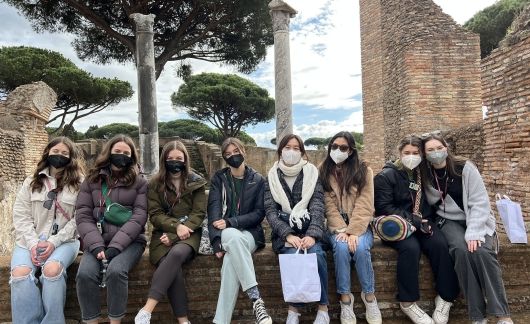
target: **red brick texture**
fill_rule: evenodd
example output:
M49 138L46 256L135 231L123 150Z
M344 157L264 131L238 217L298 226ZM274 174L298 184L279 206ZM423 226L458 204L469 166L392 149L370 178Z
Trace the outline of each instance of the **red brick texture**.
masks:
M461 127L481 121L480 53L478 36L464 30L430 0L360 0L361 18L361 47L363 82L363 101L365 153L366 158L378 171L385 159L395 158L396 152L395 147L400 138L409 133L420 133L433 130L447 130Z
M488 110L484 125L485 142L484 153L484 177L492 199L495 193L506 194L521 204L525 221L530 223L530 36L518 43L508 47L498 49L482 61L482 84L483 102Z

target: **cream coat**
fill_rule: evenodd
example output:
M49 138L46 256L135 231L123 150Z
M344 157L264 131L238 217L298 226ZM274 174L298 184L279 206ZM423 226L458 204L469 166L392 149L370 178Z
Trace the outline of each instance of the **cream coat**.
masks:
M48 189L45 180L43 188L39 191L32 192L30 184L32 180L32 176L26 178L20 190L17 195L13 210L13 224L16 244L22 248L30 249L37 244L41 233L46 233L49 242L53 243L56 248L63 243L73 241L76 237L76 228L74 212L78 191L71 191L70 187L64 188L58 196L58 202L70 217L70 221L66 218L57 210L56 219L59 229L56 235L50 236L52 230L54 215L54 206L49 210L43 207L43 203L47 198ZM41 176L45 176L49 179L52 189L56 188L56 179L50 176L48 168L40 172Z
M333 189L329 192L325 192L325 200L327 224L329 230L333 233L337 233L344 232L348 234L352 234L358 236L362 235L367 229L373 217L374 211L374 195L373 172L371 168L368 168L366 176L366 184L358 197L356 187L352 188L350 194L345 193L342 197L342 205L340 201L340 190L337 181L333 175L330 179L330 184ZM349 225L347 225L340 214L339 210L341 206L344 211L349 215Z

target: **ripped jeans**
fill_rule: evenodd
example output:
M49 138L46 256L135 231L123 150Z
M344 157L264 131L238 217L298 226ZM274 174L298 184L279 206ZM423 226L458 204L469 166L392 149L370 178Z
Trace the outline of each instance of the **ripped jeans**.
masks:
M40 277L41 290L37 284L39 279L35 277L36 267L32 264L29 250L16 245L14 248L11 263L11 271L18 267L26 267L32 270L28 275L15 278L11 275L10 281L11 293L12 322L32 324L41 323L65 323L64 308L66 296L66 270L70 264L74 261L79 249L79 240L65 243L56 248L45 263L57 261L60 262L62 269L60 274L54 277L48 277L43 274Z

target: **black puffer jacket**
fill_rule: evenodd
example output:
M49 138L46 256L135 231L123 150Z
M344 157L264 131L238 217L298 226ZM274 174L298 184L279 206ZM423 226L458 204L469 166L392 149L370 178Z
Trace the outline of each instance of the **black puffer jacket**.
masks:
M224 219L228 222L230 227L249 231L253 236L258 249L265 246L265 242L264 233L261 224L265 216L263 200L265 178L251 168L247 166L245 168L244 180L241 192L239 212L237 216L229 217L230 206L232 205L232 190L228 179L231 175L228 167L220 170L216 172L211 181L211 186L209 192L207 214L208 212L208 225L210 241L215 252L223 251L221 243L221 230L214 228L212 224L217 220ZM223 202L223 187L226 191L225 202ZM228 207L223 215L223 204Z
M407 171L400 169L392 162L387 162L382 171L374 177L374 198L375 216L396 214L403 217L413 223L412 213L413 209L413 203L415 200L417 191L409 188L410 183ZM423 193L421 199L420 211L425 219L433 216L432 210L425 198ZM414 181L416 181L416 174L414 174Z

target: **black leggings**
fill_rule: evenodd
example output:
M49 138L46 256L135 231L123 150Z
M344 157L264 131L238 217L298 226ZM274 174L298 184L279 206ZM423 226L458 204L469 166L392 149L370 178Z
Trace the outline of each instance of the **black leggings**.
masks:
M187 304L187 298L184 275L183 276L182 265L193 257L194 253L193 249L188 244L183 243L174 245L171 249L160 261L156 270L153 275L151 286L148 297L160 301L167 294L170 303L175 317L182 317L187 316L188 309Z
M414 302L419 300L419 263L422 251L428 258L434 275L435 285L435 289L442 299L451 302L457 298L459 291L458 280L454 269L453 262L449 254L448 244L445 237L439 228L431 222L429 222L433 231L432 237L418 230L408 238L404 240L396 242L387 242L383 241L383 243L397 250L398 254L397 270L398 292L397 299L401 302Z

